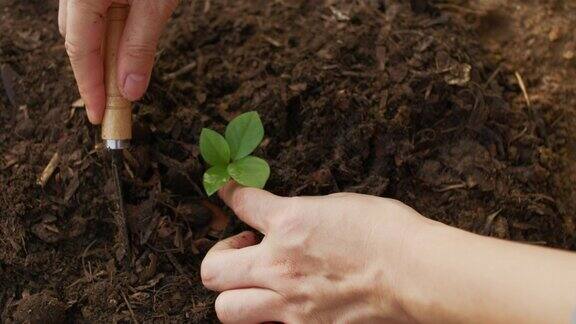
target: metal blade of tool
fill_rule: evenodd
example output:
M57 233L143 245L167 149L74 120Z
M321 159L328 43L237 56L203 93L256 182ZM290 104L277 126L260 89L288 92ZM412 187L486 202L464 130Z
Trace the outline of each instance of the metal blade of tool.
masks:
M116 253L117 259L120 260L124 259L125 263L129 266L131 262L131 246L128 228L126 221L126 214L123 191L120 173L123 163L122 150L110 150L112 175L116 194L117 210L114 217L115 223L118 229L118 235L120 246Z

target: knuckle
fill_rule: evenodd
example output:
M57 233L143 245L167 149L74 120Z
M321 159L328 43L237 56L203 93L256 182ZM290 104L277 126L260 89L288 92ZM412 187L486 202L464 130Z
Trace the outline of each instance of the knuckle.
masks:
M388 203L392 206L396 207L397 208L406 208L407 206L402 202L400 200L388 198L386 201Z
M67 38L65 41L65 48L67 53L71 60L80 57L84 55L85 51L79 43L74 42Z
M67 38L65 41L65 45L66 51L72 63L74 64L87 56L100 53L100 48L88 49L84 46L78 43Z
M373 203L379 206L379 208L385 209L390 214L396 214L394 213L410 210L412 209L399 200L390 198L377 198L379 199L374 199Z
M337 193L330 194L326 197L333 198L350 198L355 194L344 192L341 192Z
M156 49L154 44L147 44L131 43L127 43L125 49L125 55L132 59L141 60L152 60L156 53Z
M209 257L206 257L202 262L200 272L202 283L205 287L211 289L215 288L215 280L216 276L214 271L215 267L211 265L213 263Z

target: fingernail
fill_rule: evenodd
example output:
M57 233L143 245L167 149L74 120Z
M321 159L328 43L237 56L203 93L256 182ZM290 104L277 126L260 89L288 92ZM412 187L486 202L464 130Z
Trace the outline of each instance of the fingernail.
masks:
M130 74L126 77L123 89L123 93L126 98L133 101L139 99L144 93L146 86L146 76L139 74Z

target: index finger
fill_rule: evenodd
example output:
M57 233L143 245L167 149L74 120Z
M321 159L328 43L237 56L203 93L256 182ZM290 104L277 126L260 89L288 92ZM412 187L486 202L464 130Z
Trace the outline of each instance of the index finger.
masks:
M264 190L253 188L244 187L234 182L230 182L219 191L219 195L224 202L231 208L238 217L246 223L262 233L266 234L270 227L270 221L278 212L284 206L285 198L277 196Z
M81 95L86 105L88 117L92 123L97 124L101 122L105 106L105 93L103 63L101 50L105 29L105 16L108 8L111 4L112 0L91 1L85 0L68 0L66 11L66 48L78 86Z

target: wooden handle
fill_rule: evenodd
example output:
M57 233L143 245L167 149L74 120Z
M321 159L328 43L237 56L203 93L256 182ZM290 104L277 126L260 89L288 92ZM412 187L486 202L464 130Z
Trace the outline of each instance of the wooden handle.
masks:
M132 138L132 104L122 96L117 80L117 62L119 43L125 27L129 9L128 5L113 4L109 9L106 19L107 23L106 29L106 35L103 47L104 51L105 82L106 90L106 105L102 125L102 138L105 140L114 140L127 141Z

